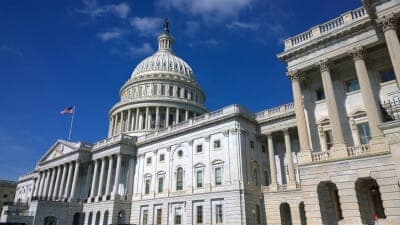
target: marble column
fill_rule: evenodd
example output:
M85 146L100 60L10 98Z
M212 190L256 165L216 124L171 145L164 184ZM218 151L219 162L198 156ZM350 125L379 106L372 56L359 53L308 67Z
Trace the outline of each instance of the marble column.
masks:
M156 115L155 128L158 129L160 128L160 111L159 113L160 110L158 106L156 108Z
M57 173L56 178L55 185L52 198L54 200L56 200L58 196L59 190L59 185L60 181L61 171L62 166L58 166L57 169Z
M271 182L270 186L272 189L276 189L277 187L277 175L276 170L275 155L274 151L273 138L272 133L268 133L270 134L267 134L268 148L269 158L270 170L271 178Z
M99 183L97 195L98 198L102 196L102 190L104 177L105 165L105 160L104 156L101 160L101 166L99 179Z
M72 184L70 198L70 202L71 200L76 198L75 194L76 190L76 188L79 176L80 161L78 160L76 161L75 162L75 166L73 178Z
M124 123L125 125L124 120L124 111L120 112L120 119L121 117L120 122L120 132L121 134L124 130Z
M110 195L111 182L113 167L113 157L112 155L107 158L109 158L108 163L109 161L108 166L107 177L106 184L106 188L105 193L107 196Z
M63 195L65 187L65 182L66 178L67 166L69 165L65 164L61 166L63 167L63 172L64 173L62 173L60 186L58 195L58 199L61 199Z
M321 74L324 92L326 97L326 100L330 122L332 128L333 142L333 149L345 149L345 144L342 127L340 119L340 113L339 115L338 105L336 101L335 93L332 81L331 74L329 66L330 66L328 60L324 59L317 63L318 68L319 67Z
M294 164L293 159L291 145L289 129L287 128L283 130L284 136L285 147L286 153L287 162L289 175L289 179L288 186L294 186L296 185L295 176Z
M145 118L145 130L148 130L149 128L149 107L146 107Z
M55 173L56 172L55 169L57 168L52 168L51 171L51 175L49 183L49 190L47 194L47 199L50 200L52 199L54 185Z
M129 109L127 113L127 118L125 124L125 131L130 131L131 117L131 110Z
M38 186L36 192L36 197L39 197L37 198L41 197L42 187L44 176L43 172L40 172L39 175L39 179Z
M139 116L140 108L136 108L136 112L135 125L135 130L139 130L140 126L139 128Z
M186 122L189 118L189 111L187 110L185 110L185 120Z
M168 127L169 125L169 117L170 111L169 107L166 107L166 111L165 122L165 127Z
M40 185L41 173L39 172L37 179L35 181L35 185L33 195L34 197L38 197L39 189Z
M362 47L354 48L350 53L353 58L355 66L357 76L359 83L362 96L366 112L368 118L368 122L372 137L383 137L383 132L377 126L382 120L379 107L376 98L374 94L366 65L364 58L366 53Z
M98 160L95 160L94 162L94 166L93 175L91 187L90 194L90 198L96 197L95 196L95 191L97 180L98 164Z
M113 122L113 118L111 115L109 125L108 136L109 137L113 136L112 135Z
M294 102L294 106L296 115L296 121L298 132L299 141L300 147L300 151L310 151L311 149L309 140L309 131L308 133L307 123L305 115L303 102L301 88L300 80L301 76L299 72L297 71L291 71L287 74L292 84L292 89Z
M116 135L117 131L118 122L118 118L117 115L119 114L117 114L113 116L113 127L112 136Z
M73 168L72 163L73 162L69 163L68 169L68 173L66 183L64 194L64 199L67 200L69 196L70 190L71 181L72 177L72 172Z
M179 122L179 108L176 108L175 119L175 124L178 124Z
M120 177L120 173L122 160L122 156L123 155L119 154L117 156L117 162L116 166L115 177L113 189L113 195L116 195L118 192L118 188Z
M47 171L46 169L45 175L46 173L45 183L44 181L44 186L42 194L43 198L46 199L47 197L48 190L48 186L50 174L49 168Z
M381 22L387 46L392 64L396 77L398 85L400 85L400 42L397 33L397 22L398 22L394 15L386 17L385 17L381 19Z
M131 128L131 131L134 131L135 129L135 118L134 109L131 109L132 113L131 111L131 126L130 124Z

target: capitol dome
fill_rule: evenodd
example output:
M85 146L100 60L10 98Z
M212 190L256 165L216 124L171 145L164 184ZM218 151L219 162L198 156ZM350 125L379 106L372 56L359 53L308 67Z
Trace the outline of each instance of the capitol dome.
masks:
M182 59L175 55L172 49L174 40L169 33L169 25L168 20L165 20L163 33L158 38L158 50L152 55L146 58L137 65L133 71L129 80L120 88L120 100L110 111L109 136L113 136L118 134L123 133L139 136L159 129L163 129L188 120L207 112L205 105L205 95L196 80L192 68Z

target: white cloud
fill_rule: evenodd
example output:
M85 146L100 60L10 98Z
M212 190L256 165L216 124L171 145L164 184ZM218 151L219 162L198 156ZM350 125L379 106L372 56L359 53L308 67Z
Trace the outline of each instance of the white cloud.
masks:
M113 30L115 31L109 31L101 33L98 33L97 36L98 37L102 40L105 41L107 41L120 38L122 34L122 32L118 30Z
M140 35L145 36L157 35L157 34L161 33L162 23L163 25L163 23L161 18L153 17L145 17L141 18L139 17L135 17L130 20L130 25L140 32Z
M205 40L196 40L188 43L188 44L190 47L203 46L209 47L216 46L220 44L220 41L217 40L213 38Z
M259 29L260 25L261 24L255 23L251 23L245 22L235 21L230 24L226 26L230 29L238 30L241 29L248 30L252 30L254 31Z
M143 43L142 46L136 47L130 47L129 49L129 53L131 57L135 57L139 56L148 55L152 53L153 53L153 49L149 43Z
M184 13L190 13L194 15L199 15L206 19L210 19L213 20L218 19L222 19L233 16L237 15L240 11L249 6L255 0L158 0L156 3L157 6L163 8L168 8L166 9L172 8L176 9Z
M107 14L112 14L120 18L126 19L128 17L130 10L130 6L126 3L123 2L118 4L100 5L98 4L97 0L82 0L82 1L86 8L77 10L78 12L86 14L93 18L94 18Z

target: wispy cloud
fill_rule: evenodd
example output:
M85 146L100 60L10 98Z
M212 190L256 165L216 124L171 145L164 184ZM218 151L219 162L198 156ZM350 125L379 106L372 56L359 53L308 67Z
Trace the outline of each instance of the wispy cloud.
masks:
M193 15L198 15L202 16L205 20L219 20L234 16L235 16L242 10L249 6L254 0L156 0L156 6L160 8L164 8L168 9L172 8L178 10L182 13L189 13Z
M154 36L160 33L161 32L161 28L163 23L161 18L153 17L135 17L130 20L130 22L131 26L135 28L135 29L141 33L138 33L142 36Z
M185 32L184 34L188 37L194 37L195 35L199 30L201 26L199 22L193 21L187 21L185 25Z
M188 43L189 46L192 47L203 46L210 47L220 45L220 41L217 40L213 38L209 38L211 39L203 40L195 40Z
M230 29L237 30L252 30L254 31L259 29L260 28L260 24L258 23L243 22L237 21L235 21L230 24L226 26Z
M148 43L143 43L141 46L137 47L130 47L129 50L131 56L134 57L139 56L152 54L153 50L152 46Z
M104 41L107 41L121 38L121 37L123 33L120 29L115 29L111 31L102 32L97 34L96 36L99 38Z
M0 52L4 52L8 54L10 54L15 56L19 56L19 57L23 55L21 50L18 49L7 45L0 45Z
M118 4L99 5L97 1L98 0L82 0L82 1L85 6L83 9L78 9L77 11L81 13L89 15L91 18L95 18L103 15L110 14L114 15L120 18L126 19L128 16L131 9L130 8L129 4L122 2Z

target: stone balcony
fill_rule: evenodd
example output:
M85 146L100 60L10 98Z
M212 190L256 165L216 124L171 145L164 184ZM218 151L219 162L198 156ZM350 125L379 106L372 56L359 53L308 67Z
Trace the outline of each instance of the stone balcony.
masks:
M313 40L320 39L332 33L341 29L342 28L355 25L359 21L363 19L368 17L367 11L362 7L349 11L325 23L316 26L302 33L295 36L289 38L284 41L285 49L283 50L287 51L292 49L310 42Z
M301 184L299 183L297 183L292 185L284 184L278 184L275 186L276 185L263 186L262 185L261 190L263 193L278 192L285 192L296 191L301 190Z

